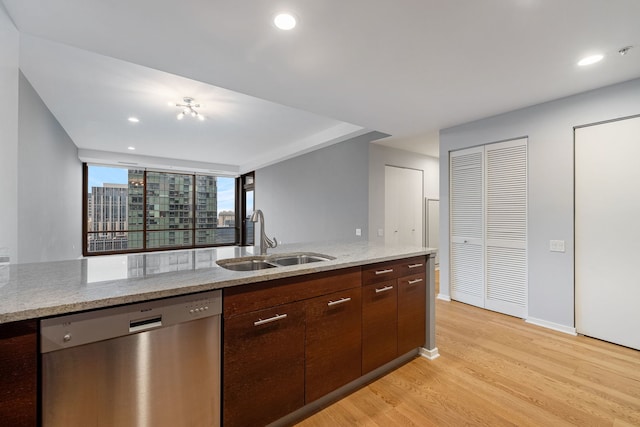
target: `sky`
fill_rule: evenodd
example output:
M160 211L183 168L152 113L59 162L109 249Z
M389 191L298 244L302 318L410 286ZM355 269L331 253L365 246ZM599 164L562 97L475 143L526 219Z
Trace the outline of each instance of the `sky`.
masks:
M119 184L127 184L128 176L128 170L125 168L97 166L89 166L89 180L88 184L89 188L94 187L101 187L104 183ZM235 211L235 179L228 177L218 177L217 184L218 193L217 208L218 212L225 210Z

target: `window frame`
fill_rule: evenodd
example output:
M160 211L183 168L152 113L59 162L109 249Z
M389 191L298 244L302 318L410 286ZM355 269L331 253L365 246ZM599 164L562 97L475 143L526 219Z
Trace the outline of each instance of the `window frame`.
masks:
M81 244L83 256L87 257L107 255L141 253L197 249L240 245L242 224L240 220L238 208L238 177L235 181L235 227L218 227L217 222L215 228L203 228L199 230L215 230L219 228L234 228L234 241L230 243L206 244L197 244L196 237L198 229L197 224L197 176L203 176L226 177L222 175L204 174L198 174L194 172L168 171L142 167L134 167L107 165L83 162L82 203L82 240ZM90 234L97 234L105 231L89 231L88 227L89 217L89 166L95 166L119 168L128 170L133 169L143 170L143 213L142 230L126 231L126 233L142 233L142 248L138 248L93 252L89 250L88 238ZM192 176L193 184L191 199L191 207L192 221L191 228L184 229L148 230L147 217L148 210L147 197L147 172L166 174L187 175ZM189 231L191 236L191 245L186 245L155 247L147 248L148 231Z

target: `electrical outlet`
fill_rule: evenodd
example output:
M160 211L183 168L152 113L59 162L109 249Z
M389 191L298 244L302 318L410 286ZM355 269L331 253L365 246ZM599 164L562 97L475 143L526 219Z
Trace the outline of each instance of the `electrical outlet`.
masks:
M550 251L555 252L560 252L564 253L565 251L565 241L563 240L550 240Z
M384 235L384 230L381 228L379 228L377 232L378 237L383 237Z
M361 236L362 234L362 232L360 228L356 228L355 232L356 236Z

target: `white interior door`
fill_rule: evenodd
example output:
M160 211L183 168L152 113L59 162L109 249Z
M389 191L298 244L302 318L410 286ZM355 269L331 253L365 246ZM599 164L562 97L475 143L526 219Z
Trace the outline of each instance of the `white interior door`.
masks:
M491 310L523 318L527 316L528 284L527 273L527 139L520 139L485 145L485 181L486 185L485 202L486 228L485 232L486 262L486 274L485 307Z
M640 200L635 191L640 181L640 169L637 164L640 157L640 117L575 129L575 271L576 327L578 333L598 338L640 350L640 334L637 329L640 324L640 280L637 267L640 256Z
M483 162L484 147L477 147L450 153L450 286L451 298L463 302L484 308L484 204L483 193L484 185Z
M385 240L387 244L416 246L423 246L423 171L419 170L389 166L385 166Z

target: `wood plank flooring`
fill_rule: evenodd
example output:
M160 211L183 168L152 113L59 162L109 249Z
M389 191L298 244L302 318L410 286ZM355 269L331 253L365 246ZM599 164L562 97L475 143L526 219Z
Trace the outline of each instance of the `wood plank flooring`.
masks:
M418 358L299 423L299 427L330 426L449 426L474 425L499 426L640 426L640 352L612 344L581 336L576 337L528 324L522 320L456 302L438 301L436 305L436 343L442 356L433 361Z

